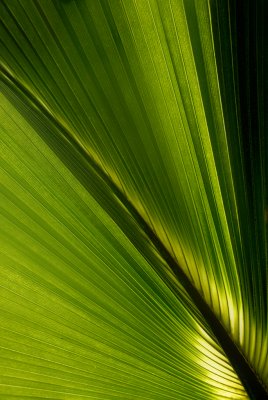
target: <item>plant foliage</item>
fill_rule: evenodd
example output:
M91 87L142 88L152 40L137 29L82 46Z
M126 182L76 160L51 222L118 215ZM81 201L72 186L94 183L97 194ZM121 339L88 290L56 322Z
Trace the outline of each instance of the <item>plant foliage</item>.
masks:
M264 1L244 1L242 7L230 0L1 0L0 5L0 142L1 146L0 169L0 264L1 323L0 336L0 399L126 399L266 399L268 382L267 211L267 114L267 52L265 46L267 12Z

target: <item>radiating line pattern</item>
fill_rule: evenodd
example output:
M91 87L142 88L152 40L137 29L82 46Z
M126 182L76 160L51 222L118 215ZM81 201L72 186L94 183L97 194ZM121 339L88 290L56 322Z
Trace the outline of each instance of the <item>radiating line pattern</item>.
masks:
M11 0L0 3L1 88L1 228L1 355L2 359L0 396L24 398L79 399L83 397L105 399L169 399L247 398L243 387L206 323L178 281L178 299L156 273L157 268L172 275L167 265L113 193L108 193L87 164L87 157L120 191L151 228L196 287L264 384L268 382L267 289L267 229L265 222L267 161L265 151L265 100L261 94L257 106L257 120L243 121L242 114L248 105L239 100L243 97L252 103L250 72L245 72L246 89L242 89L243 80L238 77L239 59L236 40L238 28L230 16L233 6L227 1L138 0L85 1ZM257 84L262 94L263 66L256 55ZM250 126L249 143L254 143L247 160L243 132ZM258 10L255 25L264 30ZM264 52L261 42L257 48L262 57ZM249 60L245 71L252 71ZM253 138L257 126L257 139Z

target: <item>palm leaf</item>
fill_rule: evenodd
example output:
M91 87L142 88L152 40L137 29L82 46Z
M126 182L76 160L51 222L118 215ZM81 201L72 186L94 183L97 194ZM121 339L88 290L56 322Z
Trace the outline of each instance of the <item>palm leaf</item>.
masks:
M268 369L267 302L267 227L265 217L267 198L266 77L267 55L264 48L266 8L263 1L243 3L243 9L228 1L84 0L5 0L0 3L1 166L1 256L1 372L0 399L172 399L267 398Z

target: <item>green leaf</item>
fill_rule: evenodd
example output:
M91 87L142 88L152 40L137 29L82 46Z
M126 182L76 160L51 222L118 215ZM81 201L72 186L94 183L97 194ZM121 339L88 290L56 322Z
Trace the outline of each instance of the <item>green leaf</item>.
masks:
M0 106L1 148L0 167L1 263L0 398L7 399L225 399L267 399L268 372L267 225L265 218L267 199L267 159L266 76L267 56L264 45L266 8L263 1L256 3L246 1L241 9L228 1L94 0L5 0L0 3Z

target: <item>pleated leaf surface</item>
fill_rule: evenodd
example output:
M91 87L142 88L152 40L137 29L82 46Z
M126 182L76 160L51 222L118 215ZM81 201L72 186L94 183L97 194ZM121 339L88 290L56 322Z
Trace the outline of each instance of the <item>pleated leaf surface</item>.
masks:
M237 8L227 1L83 0L11 0L0 2L1 150L1 254L1 372L0 399L69 399L191 399L248 398L245 390L207 321L161 251L163 247L180 271L187 276L263 385L268 382L267 289L267 154L265 76L264 31L264 6L246 6L240 21ZM253 22L247 21L254 10ZM254 44L257 54L250 55Z

